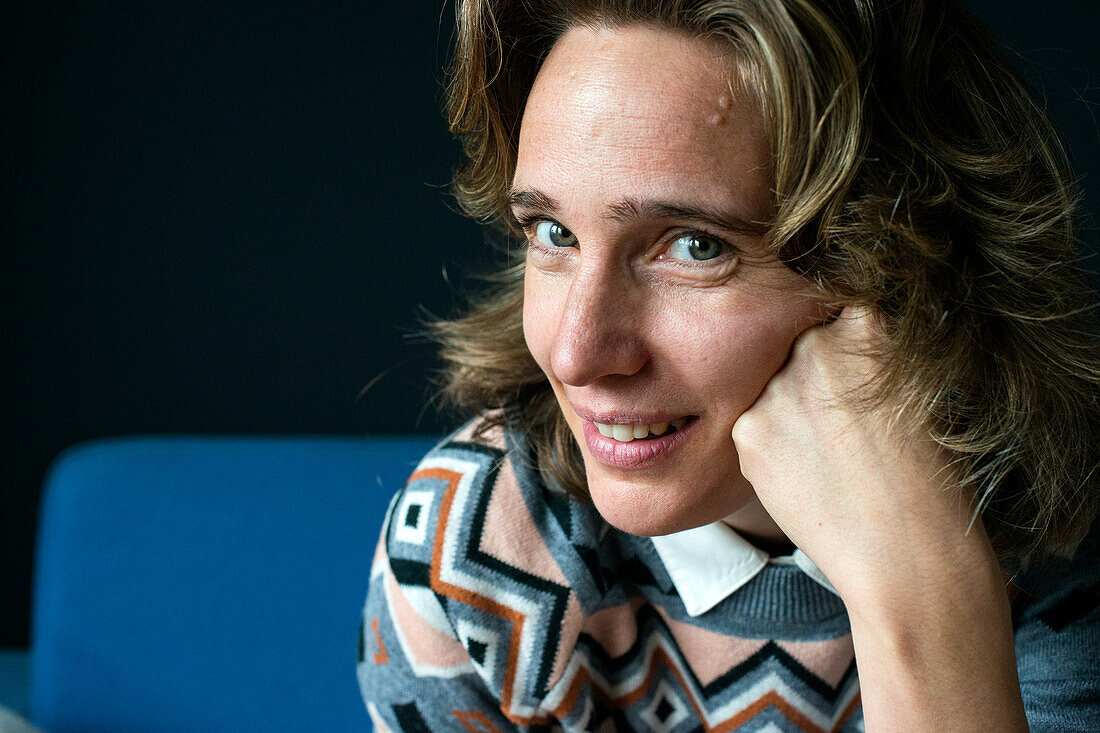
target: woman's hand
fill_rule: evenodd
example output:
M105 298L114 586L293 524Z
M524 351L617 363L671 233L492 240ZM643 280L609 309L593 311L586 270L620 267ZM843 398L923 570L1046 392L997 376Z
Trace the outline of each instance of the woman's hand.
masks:
M761 503L792 542L815 561L842 594L857 592L862 581L885 579L897 574L898 563L909 557L947 554L956 561L969 523L968 501L947 489L953 481L948 456L916 426L887 404L869 410L864 400L880 366L873 357L880 337L873 311L847 307L833 322L804 331L794 345L786 366L772 378L756 402L737 421L732 431L743 473L755 489ZM979 521L970 532L984 537Z
M832 323L809 329L797 339L786 366L772 378L759 398L738 420L732 431L742 470L766 510L791 541L813 560L835 586L849 611L868 730L1026 730L1016 671L1009 607L1001 571L980 520L970 523L969 494L955 490L949 456L928 436L927 430L889 404L871 407L863 400L880 367L874 355L880 336L873 311L848 307Z

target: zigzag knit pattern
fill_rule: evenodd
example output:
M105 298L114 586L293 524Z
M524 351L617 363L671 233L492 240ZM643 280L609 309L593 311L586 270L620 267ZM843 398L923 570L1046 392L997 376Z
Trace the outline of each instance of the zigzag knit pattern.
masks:
M368 709L378 731L553 731L863 731L852 640L842 602L793 566L771 566L712 610L698 617L689 616L650 541L611 529L589 505L562 497L542 483L520 438L499 429L476 441L470 425L429 453L394 499L372 567L371 584L360 633L358 675Z

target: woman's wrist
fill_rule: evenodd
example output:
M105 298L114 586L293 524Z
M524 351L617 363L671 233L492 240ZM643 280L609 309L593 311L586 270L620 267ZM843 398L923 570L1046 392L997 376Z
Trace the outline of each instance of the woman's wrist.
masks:
M991 552L954 557L924 557L902 565L890 581L857 585L860 592L843 597L848 608L868 730L1027 730L1016 669L1010 610L1004 576Z

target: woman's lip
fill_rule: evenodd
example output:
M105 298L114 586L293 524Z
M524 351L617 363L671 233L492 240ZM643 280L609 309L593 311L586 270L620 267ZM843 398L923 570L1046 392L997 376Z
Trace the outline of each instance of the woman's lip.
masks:
M681 418L693 418L694 416L681 413L673 414L663 414L639 415L635 413L597 413L573 407L573 411L584 421L606 424L617 424L626 425L669 423Z
M699 422L697 418L692 417L680 430L658 437L622 442L601 434L592 420L584 418L582 423L585 442L589 454L598 462L609 467L629 469L637 469L648 468L665 459L692 437Z

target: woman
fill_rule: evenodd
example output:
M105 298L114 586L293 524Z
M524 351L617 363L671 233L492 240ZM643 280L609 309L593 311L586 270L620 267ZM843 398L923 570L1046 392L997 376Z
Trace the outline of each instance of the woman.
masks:
M469 214L492 222L518 242L515 264L465 318L440 325L449 397L479 416L426 457L393 504L374 565L360 645L360 686L379 730L1028 730L1087 730L1100 723L1095 532L1100 365L1093 296L1076 264L1072 175L1050 126L986 36L954 4L932 0L533 1L471 0L463 2L447 111L469 159L456 176L456 192Z

